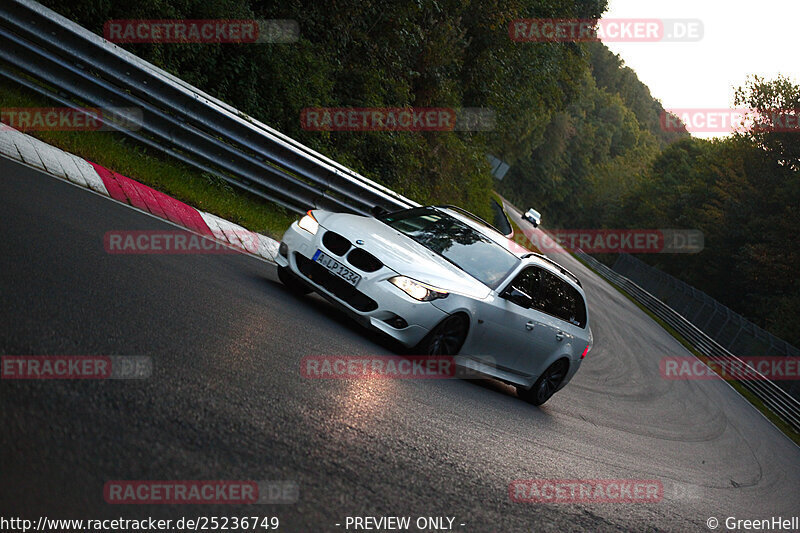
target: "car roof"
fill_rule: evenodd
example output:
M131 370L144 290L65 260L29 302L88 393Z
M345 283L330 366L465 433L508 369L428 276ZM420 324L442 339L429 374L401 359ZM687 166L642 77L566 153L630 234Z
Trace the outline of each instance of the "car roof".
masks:
M551 272L557 275L563 279L569 282L582 292L583 292L582 283L576 275L561 265L548 257L538 253L530 252L520 258L524 260L530 258L531 262L544 267Z

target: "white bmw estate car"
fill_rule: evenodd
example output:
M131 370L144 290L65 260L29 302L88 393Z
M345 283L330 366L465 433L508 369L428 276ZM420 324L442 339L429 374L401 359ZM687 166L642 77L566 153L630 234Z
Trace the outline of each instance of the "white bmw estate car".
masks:
M459 364L514 385L521 398L540 406L573 377L593 344L584 292L577 277L547 257L521 250L492 226L466 211L450 206L429 206L367 216L312 210L286 231L276 258L280 280L292 290L303 293L313 290L340 307L368 327L374 328L421 354L456 356Z

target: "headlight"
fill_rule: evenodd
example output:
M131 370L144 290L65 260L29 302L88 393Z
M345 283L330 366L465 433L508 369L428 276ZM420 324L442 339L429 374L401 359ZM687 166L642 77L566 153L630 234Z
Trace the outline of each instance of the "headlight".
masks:
M311 210L309 210L306 215L302 217L298 223L298 226L303 229L314 235L318 232L319 224L313 216Z
M430 301L447 297L449 293L434 288L404 276L396 276L389 279L389 281L414 299L421 301Z

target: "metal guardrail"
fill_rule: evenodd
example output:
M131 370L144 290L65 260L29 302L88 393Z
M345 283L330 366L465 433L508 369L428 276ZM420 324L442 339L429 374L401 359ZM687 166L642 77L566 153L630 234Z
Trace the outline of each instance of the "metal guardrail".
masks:
M632 255L621 253L611 268L616 272L630 279L681 314L729 351L744 356L766 355L800 357L800 349L771 334L702 291L644 262ZM792 381L782 383L784 389L794 397L800 400L800 383Z
M581 250L576 250L575 255L588 264L603 277L622 288L641 304L679 333L701 353L713 361L726 362L734 361L751 370L755 379L738 381L739 383L758 398L772 411L796 430L800 432L800 402L735 355L728 351L691 323L680 314L627 278L609 268Z
M365 214L376 204L391 210L419 205L320 154L130 53L32 0L4 0L0 5L0 76L18 83L62 105L74 107L133 108L141 111L140 128L111 127L142 143L240 188L299 213L314 206Z

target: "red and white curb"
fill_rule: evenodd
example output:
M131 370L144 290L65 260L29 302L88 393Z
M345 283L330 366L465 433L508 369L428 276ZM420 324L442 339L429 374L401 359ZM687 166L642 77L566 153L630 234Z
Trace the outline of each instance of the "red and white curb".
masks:
M274 261L280 243L268 237L248 230L238 225L209 213L201 211L125 176L57 148L4 125L0 125L0 155L22 162L47 173L131 206L194 232L269 261Z

